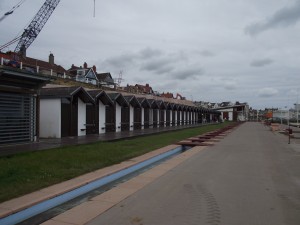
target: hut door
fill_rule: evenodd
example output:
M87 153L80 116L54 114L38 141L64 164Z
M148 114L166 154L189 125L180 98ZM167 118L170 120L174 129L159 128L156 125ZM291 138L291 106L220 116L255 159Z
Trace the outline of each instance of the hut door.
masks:
M71 107L72 109L70 115L71 113L71 131L70 136L78 136L78 96L76 99L75 97L71 103Z
M224 120L228 120L229 118L229 113L227 112L223 112L223 118Z
M124 131L129 130L129 114L130 112L129 107L122 107L121 112L121 131Z
M62 137L66 137L71 136L71 126L70 128L71 123L70 119L71 119L70 115L71 111L70 108L71 110L70 100L66 98L62 98L61 101L61 135Z
M96 134L97 132L96 125L95 114L96 116L95 109L95 108L93 104L89 103L86 106L86 134Z
M156 123L158 123L157 112L158 109L153 109L153 127L157 127L158 124Z
M141 129L141 108L134 108L134 129Z
M113 106L110 106L105 108L106 112L105 115L106 113L105 122L106 120L105 127L105 131L108 132L114 132L116 131L115 120L115 111Z
M149 128L149 108L145 108L144 111L144 128Z

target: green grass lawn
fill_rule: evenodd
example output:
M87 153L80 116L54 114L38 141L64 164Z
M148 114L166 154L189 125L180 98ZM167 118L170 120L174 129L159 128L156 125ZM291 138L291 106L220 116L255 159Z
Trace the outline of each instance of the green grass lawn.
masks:
M154 135L127 140L123 140L114 142L100 142L89 144L73 146L69 146L60 148L34 152L22 153L9 156L0 157L0 202L8 200L34 191L75 177L107 166L112 165L148 152L167 145L176 143L178 141L229 125L229 122L216 125L211 125Z

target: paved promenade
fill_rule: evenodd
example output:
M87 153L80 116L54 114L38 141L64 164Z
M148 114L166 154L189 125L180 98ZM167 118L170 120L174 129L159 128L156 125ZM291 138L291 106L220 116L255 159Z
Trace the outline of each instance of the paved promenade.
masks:
M115 225L181 225L185 224L234 225L300 225L300 153L297 143L287 144L285 136L270 131L268 127L258 123L245 123L213 147L208 147L200 151L165 174L95 218L87 224L92 225L106 224Z
M206 225L300 225L300 139L292 139L289 145L285 135L270 131L269 127L256 123L249 122L241 125L214 146L210 147L199 146L185 152L149 170L126 182L120 184L106 192L87 201L41 224L44 225L99 225L103 224L116 225L181 225L185 224ZM2 204L2 210L9 209L13 210L13 206L20 207L20 201L28 204L28 200L37 200L39 196L47 194L52 195L56 192L64 192L64 188L84 183L111 172L165 151L173 146L170 146L115 166L91 173L73 180L40 191Z

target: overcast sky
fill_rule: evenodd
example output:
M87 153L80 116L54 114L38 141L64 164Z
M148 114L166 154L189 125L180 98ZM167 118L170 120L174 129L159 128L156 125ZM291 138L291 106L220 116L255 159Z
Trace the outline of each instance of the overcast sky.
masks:
M122 85L149 83L155 91L179 93L191 100L216 102L229 101L249 102L250 107L261 109L268 107L292 107L297 101L300 78L300 0L136 0L96 0L96 14L93 18L93 0L62 0L37 38L27 51L27 56L47 61L50 51L55 55L55 63L69 69L73 63L79 66L86 62L89 66L97 65L97 72L110 72L114 78L118 77L120 70L124 71ZM20 35L42 5L45 0L26 0L19 8L0 22L0 45L1 45ZM16 4L21 0L0 0L0 18ZM14 50L14 45L5 50Z

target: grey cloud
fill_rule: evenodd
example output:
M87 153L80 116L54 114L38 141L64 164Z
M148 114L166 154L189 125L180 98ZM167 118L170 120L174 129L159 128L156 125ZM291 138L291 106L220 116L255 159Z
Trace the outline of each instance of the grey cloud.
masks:
M224 84L224 88L227 90L233 90L237 88L238 86L236 81L232 80L233 81L226 81Z
M141 66L141 68L139 69L146 71L161 73L164 73L169 72L173 70L173 68L174 67L170 66L171 61L167 59L158 59L156 60L150 61Z
M129 64L132 64L137 61L141 60L145 60L162 55L162 53L160 50L148 48L145 48L138 52L132 53L126 53L119 56L113 57L106 60L104 61L108 64L114 66L120 67L124 67Z
M123 54L123 55L116 57L108 58L110 59L105 60L105 63L110 65L111 66L119 68L128 67L126 66L130 65L134 63L134 56L129 54Z
M273 88L265 87L267 88L263 88L258 91L258 96L261 97L271 97L278 94L278 90L274 88Z
M250 65L253 67L262 67L270 64L274 62L273 61L272 59L269 59L265 58L267 59L253 60Z
M199 54L205 57L212 57L216 55L212 52L207 50L203 50L203 51L198 52L201 53Z
M160 50L156 49L148 48L144 48L146 49L142 49L140 52L140 56L145 59L155 57L161 56L162 54L162 52Z
M264 21L258 22L248 26L245 28L245 32L250 35L253 36L270 29L272 29L280 27L287 27L296 24L300 19L300 2L299 0L295 2L295 5L289 7L285 7L281 9L276 12L269 18Z
M172 72L172 77L176 79L183 80L184 80L197 77L197 76L202 75L204 74L204 70L200 68L187 68L189 69L180 70L173 73Z

